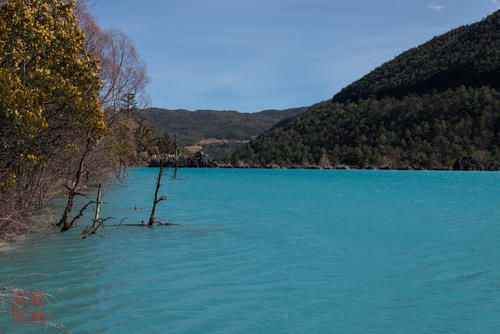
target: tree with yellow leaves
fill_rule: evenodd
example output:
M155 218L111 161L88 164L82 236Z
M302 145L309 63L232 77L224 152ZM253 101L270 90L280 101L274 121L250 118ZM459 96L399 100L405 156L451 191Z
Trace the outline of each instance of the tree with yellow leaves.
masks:
M102 138L106 131L103 112L100 106L99 95L102 84L99 74L98 59L85 50L85 36L79 27L77 17L73 14L74 0L8 0L0 8L0 187L15 189L13 198L18 209L24 209L32 207L36 192L42 193L44 189L40 185L42 179L47 179L47 174L56 173L69 165L61 166L68 159L80 156L77 160L84 160L90 145L94 144Z

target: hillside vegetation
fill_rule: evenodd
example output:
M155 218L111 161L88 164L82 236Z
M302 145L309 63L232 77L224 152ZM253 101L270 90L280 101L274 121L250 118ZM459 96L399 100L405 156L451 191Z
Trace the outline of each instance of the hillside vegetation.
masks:
M419 47L408 50L342 90L333 97L332 102L341 102L356 101L362 98L391 96L400 97L413 93L428 93L434 90L442 91L451 88L456 88L462 85L469 87L491 86L498 88L500 84L500 10L478 23L463 26L435 38Z
M439 169L450 168L455 160L466 155L476 155L485 160L500 160L500 94L498 90L500 58L500 10L478 23L461 27L406 52L345 88L331 100L316 104L295 119L276 127L237 151L232 157L233 163L242 162L257 166L276 164L284 167L313 164L332 165L346 165L359 168L374 167Z
M140 111L139 116L143 117L149 121L161 132L167 131L172 138L176 134L178 139L183 145L192 145L203 139L213 138L218 139L241 140L247 140L257 136L269 129L278 122L289 117L294 117L307 108L296 108L284 110L267 110L255 113L242 113L234 111L226 111L204 110L190 111L182 109L174 110L155 108L151 108Z

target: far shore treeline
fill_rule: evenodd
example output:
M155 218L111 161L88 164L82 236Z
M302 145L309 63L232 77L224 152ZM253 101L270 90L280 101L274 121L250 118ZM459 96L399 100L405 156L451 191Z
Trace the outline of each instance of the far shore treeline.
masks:
M0 221L0 239L21 233L28 229L27 217L44 209L49 198L56 195L69 197L67 208L58 224L63 226L71 215L73 199L83 189L98 185L111 170L119 171L129 166L143 164L152 154L173 151L173 145L167 134L160 134L147 122L133 117L135 110L147 102L145 88L149 80L145 64L139 57L130 38L119 30L102 30L87 9L85 1L61 0L2 0L0 4Z
M477 23L460 27L402 54L345 88L330 100L314 105L293 120L266 133L238 150L229 160L234 164L262 167L271 165L285 167L319 165L336 167L345 166L356 168L427 169L463 169L500 170L500 53L500 10ZM465 166L471 163L476 166Z

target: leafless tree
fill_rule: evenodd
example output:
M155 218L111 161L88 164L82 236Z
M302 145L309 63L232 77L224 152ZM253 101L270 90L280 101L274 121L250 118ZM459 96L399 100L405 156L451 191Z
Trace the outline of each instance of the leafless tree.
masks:
M167 198L168 197L164 196L159 197L159 192L161 185L161 181L164 174L168 169L169 168L164 167L162 162L161 164L160 162L160 166L157 178L155 192L153 203L152 211L147 225L150 226L154 226L156 222L156 209L158 204L162 201L166 200Z

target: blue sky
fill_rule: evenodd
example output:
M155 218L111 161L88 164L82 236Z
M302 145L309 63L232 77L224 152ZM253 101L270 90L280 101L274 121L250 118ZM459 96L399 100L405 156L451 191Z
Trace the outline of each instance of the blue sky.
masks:
M147 90L151 98L151 106L169 108L233 110L248 112L310 105L330 98L343 87L409 48L417 46L435 36L461 25L476 22L500 7L500 0L149 0L145 1L129 0L99 0L92 9L101 27L122 29L133 39L141 57L146 61L152 81Z

